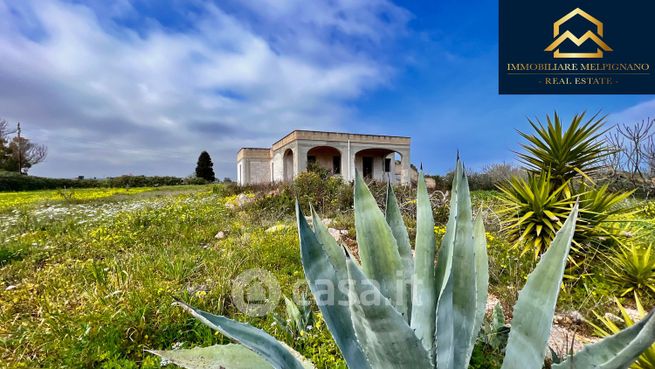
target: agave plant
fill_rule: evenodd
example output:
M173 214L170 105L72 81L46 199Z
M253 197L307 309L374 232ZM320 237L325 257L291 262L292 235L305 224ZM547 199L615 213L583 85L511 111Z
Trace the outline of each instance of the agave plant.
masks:
M294 300L284 296L284 298L286 317L282 317L277 315L273 315L276 324L292 339L297 339L309 330L311 329L315 321L314 315L309 300L308 302L304 293L301 297L301 303L297 305Z
M450 215L435 265L435 248L434 222L423 175L419 176L417 199L417 233L413 256L409 238L392 187L389 185L385 213L380 210L362 178L358 176L354 184L355 219L361 266L329 234L315 213L312 230L298 205L297 214L302 262L308 283L332 335L350 369L466 369L478 334L482 325L487 298L488 264L483 223L479 216L473 220L469 189L462 164L458 160L451 195ZM536 369L542 367L546 353L546 346L578 213L576 205L527 281L514 308L512 326L508 339L503 365L505 369ZM240 343L184 350L151 352L186 368L267 369L292 369L311 368L312 364L266 333L249 325L180 304L201 322ZM655 313L651 312L640 322L631 327L588 347L553 367L559 368L625 368L655 341Z

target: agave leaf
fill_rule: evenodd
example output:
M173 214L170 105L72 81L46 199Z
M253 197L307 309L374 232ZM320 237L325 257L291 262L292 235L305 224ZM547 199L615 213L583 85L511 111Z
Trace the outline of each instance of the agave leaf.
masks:
M381 293L390 300L392 304L403 316L407 316L408 310L405 286L403 264L398 249L397 243L387 222L375 199L366 185L359 171L356 176L354 188L354 205L358 247L363 269L367 277L379 284Z
M454 312L453 305L453 280L452 275L447 279L436 306L437 315L436 324L436 368L450 368L454 367L455 357L455 338L456 336L454 328L453 319ZM447 268L452 270L452 262ZM452 252L449 257L452 261Z
M330 241L322 245L310 228L297 202L296 209L300 243L302 263L307 281L314 296L328 328L348 365L352 369L371 369L359 344L356 339L352 323L350 310L347 303L348 299L346 286L348 271L340 269L340 263L334 264L330 262ZM320 235L320 226L316 228L320 221L313 223Z
M407 321L411 321L411 299L412 281L414 270L414 264L411 246L406 226L403 219L392 184L389 180L387 187L387 193L385 213L386 220L390 227L398 247L398 251L402 261L403 265L405 285L405 292L407 308L408 313L406 317Z
M453 348L454 334L452 318L452 280L451 276L453 259L453 253L457 221L459 185L463 173L461 165L458 158L452 186L450 204L450 211L445 233L442 240L437 261L436 274L436 283L435 290L437 294L436 311L436 332L435 330L436 362L438 368L449 368L454 360L454 353Z
M462 168L460 175L459 186L457 197L457 219L455 229L455 238L453 248L453 261L451 275L453 284L452 288L453 312L453 330L458 333L454 336L453 351L453 369L464 369L468 367L468 357L470 349L476 337L473 333L476 323L477 313L477 283L475 249L471 202L468 181Z
M433 368L428 352L423 347L413 331L406 322L403 316L394 308L390 302L362 272L350 257L347 262L349 277L349 300L354 329L357 338L361 344L371 368L380 369L403 369L407 368L424 369L429 369Z
M312 223L316 237L321 244L330 261L337 272L339 279L343 280L347 279L347 272L345 260L347 259L343 248L337 244L337 242L329 232L327 228L323 223L318 214L311 208L312 216Z
M567 220L555 237L549 249L542 255L541 259L533 271L528 277L526 284L519 294L514 310L512 324L502 369L537 369L542 367L548 338L551 328L557 300L575 228L578 211L578 204L576 204Z
M427 351L432 354L434 347L434 339L436 319L435 314L436 295L435 282L435 268L434 264L436 243L435 241L433 213L422 170L419 174L417 189L417 214L414 279L412 289L412 303L411 326Z
M301 323L302 319L301 313L297 305L292 300L285 296L284 295L284 299L287 316L292 318L295 326L298 329L304 328Z
M267 333L259 329L247 324L238 322L222 316L214 315L192 307L179 301L175 303L182 307L204 324L220 332L226 336L240 343L244 346L253 351L270 363L274 369L305 369L294 353Z
M584 347L583 350L568 358L561 363L553 366L553 369L585 369L589 368L608 369L614 369L627 368L632 363L647 349L655 342L655 310L653 310L643 319L636 324L598 342Z
M242 345L236 344L228 344L226 345L217 345L206 347L199 347L190 349L170 350L146 350L149 352L156 355L169 362L186 369L269 369L273 368L271 364L254 352Z
M486 238L482 214L480 213L475 219L473 232L475 252L476 288L476 312L473 330L468 346L468 350L466 358L466 364L470 361L475 342L484 320L485 313L488 294L489 274L488 269L488 260Z

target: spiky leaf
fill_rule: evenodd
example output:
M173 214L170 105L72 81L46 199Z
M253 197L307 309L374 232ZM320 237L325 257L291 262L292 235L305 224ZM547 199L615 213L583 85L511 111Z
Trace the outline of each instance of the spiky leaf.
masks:
M442 240L436 267L436 291L437 295L436 308L435 357L438 368L448 368L453 365L454 357L454 334L452 316L452 274L453 254L456 231L458 209L459 203L458 199L460 188L460 183L463 176L463 169L458 157L456 165L455 173L452 186L450 202L450 211L445 234Z
M553 366L554 369L590 369L594 368L603 369L615 369L626 368L631 364L647 349L655 342L655 310L653 310L639 322L619 332L596 343L587 346L573 356L568 358L561 363Z
M336 241L329 232L327 228L323 223L318 214L311 208L312 216L312 223L316 237L321 244L330 261L339 275L338 275L340 279L347 279L347 272L345 260L347 259L343 249Z
M436 290L435 289L435 267L434 263L436 246L434 230L434 220L430 201L422 170L419 174L417 189L417 216L414 270L414 276L412 290L412 303L411 326L427 351L432 353L434 348Z
M176 303L182 307L204 324L220 332L226 336L240 343L244 346L253 351L270 363L274 369L306 369L294 354L286 347L264 331L247 324L238 322L222 316L214 315L192 307L181 302Z
M206 347L199 347L190 349L168 350L147 350L151 353L154 354L171 363L187 369L272 369L271 364L252 351L242 345L236 344L229 344L225 345L217 345Z
M459 182L457 214L453 252L453 263L451 275L453 282L453 327L454 333L453 356L454 360L452 368L457 369L464 369L468 367L469 348L475 339L473 332L475 328L477 313L477 284L474 235L473 229L472 208L467 177L462 173L462 177Z
M390 302L362 272L350 258L347 262L349 277L349 300L351 313L356 336L359 341L372 368L379 369L403 369L407 368L428 369L433 368L429 355L403 317Z
M478 214L474 223L474 228L473 233L475 252L476 288L476 312L474 326L468 347L466 362L469 363L476 339L481 329L485 314L488 295L489 274L488 269L488 261L486 237L482 215Z
M542 367L545 354L547 340L550 333L557 300L575 227L578 211L578 205L576 204L567 220L557 234L550 247L544 254L534 270L528 277L527 283L521 291L514 309L511 331L509 337L502 369L537 369Z
M307 281L325 320L327 326L351 369L370 369L362 350L356 339L352 323L347 294L340 288L347 280L348 273L345 269L345 259L340 262L336 250L329 251L336 243L332 244L326 237L322 237L326 243L322 245L309 227L302 211L297 203L296 208L302 263ZM317 217L318 222L313 223L320 235L321 224ZM330 254L337 260L334 265L331 261Z
M414 264L411 246L406 226L403 219L393 187L389 180L387 187L387 192L385 214L386 220L390 227L397 244L399 254L403 263L405 286L405 295L407 299L406 303L408 308L408 313L406 318L409 323L411 316L411 297L412 281L414 270Z
M405 290L404 271L403 264L398 249L397 243L387 222L375 199L366 185L361 175L357 172L354 189L354 205L358 247L363 269L367 277L377 282L383 295L389 299L394 307L406 317L408 313L407 299L406 294L410 292Z

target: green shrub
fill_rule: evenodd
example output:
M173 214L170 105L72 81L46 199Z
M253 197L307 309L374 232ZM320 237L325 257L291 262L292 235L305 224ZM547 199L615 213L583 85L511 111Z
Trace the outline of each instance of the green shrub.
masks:
M631 293L636 292L644 294L651 294L655 293L655 257L652 246L643 247L633 242L626 245L620 245L608 259L608 264L609 270L608 277L611 282L621 289L621 296Z
M116 187L120 188L127 187L143 187L164 186L181 185L186 183L182 178L166 176L143 176L123 175L123 176L108 178L109 179L99 180L102 183L106 183L105 187ZM197 183L199 184L203 184L207 182ZM194 184L193 182L188 184Z
M62 179L48 178L20 175L16 175L14 176L0 176L0 192L16 191L28 191L48 189L71 188L85 188L104 187L104 185L101 181L90 179Z
M103 179L73 179L49 178L21 175L15 175L7 176L0 176L0 192L7 192L28 191L52 189L75 188L88 188L109 187L113 188L170 186L188 184L205 184L205 181L198 181L194 179L184 179L176 177L166 176L136 176L128 175Z

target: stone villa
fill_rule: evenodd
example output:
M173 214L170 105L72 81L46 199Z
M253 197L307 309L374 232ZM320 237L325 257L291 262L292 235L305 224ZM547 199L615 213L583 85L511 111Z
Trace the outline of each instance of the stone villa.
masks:
M307 166L313 162L348 181L354 180L357 169L365 178L386 181L388 177L394 183L409 184L411 179L410 156L410 138L401 136L370 135L319 131L295 130L273 144L271 148L241 148L237 155L237 182L242 185L290 181L298 174L307 170Z

